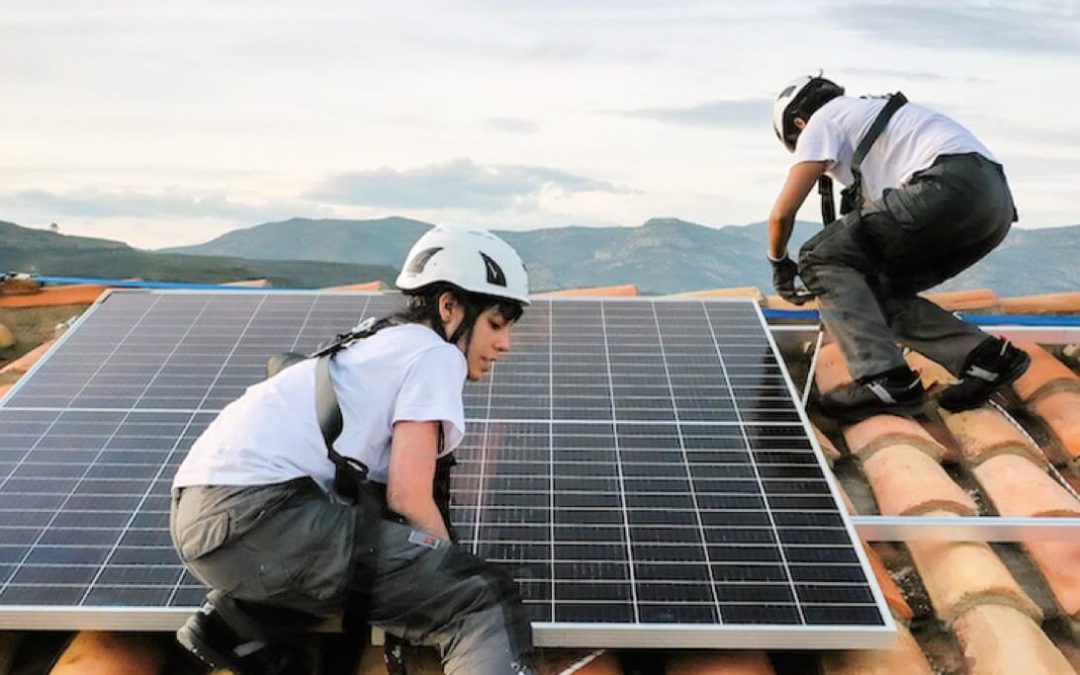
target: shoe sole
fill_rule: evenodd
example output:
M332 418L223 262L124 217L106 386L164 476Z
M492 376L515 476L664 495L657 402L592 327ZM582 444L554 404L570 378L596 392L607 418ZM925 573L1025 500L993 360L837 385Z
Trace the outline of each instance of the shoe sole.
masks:
M884 404L862 409L829 409L825 406L818 406L822 413L829 417L842 422L853 424L877 415L893 415L911 418L923 414L925 410L926 400L902 404Z
M213 669L227 669L238 675L256 675L249 672L241 666L237 665L235 659L210 646L199 630L186 625L177 630L176 635L178 643L205 665Z

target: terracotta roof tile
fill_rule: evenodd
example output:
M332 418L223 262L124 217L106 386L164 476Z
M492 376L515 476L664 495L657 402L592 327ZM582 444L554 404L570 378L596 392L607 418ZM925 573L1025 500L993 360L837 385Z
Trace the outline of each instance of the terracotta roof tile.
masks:
M1020 399L1025 402L1031 402L1052 386L1059 388L1064 386L1080 392L1080 378L1045 349L1034 343L1016 343L1018 347L1022 348L1031 356L1032 362L1027 371L1013 385L1016 392Z
M1041 417L1057 438L1074 472L1080 475L1080 392L1057 392L1039 397L1031 407L1036 414Z
M1032 541L1024 543L1024 547L1046 581L1063 613L1080 622L1080 541Z
M632 297L638 295L638 291L637 286L630 284L620 285L601 287L590 287L566 289L535 294L533 297Z
M998 605L983 605L967 611L955 621L954 630L958 641L963 648L967 673L971 675L1066 675L1074 671L1062 654L1030 617L1009 607Z
M16 338L8 327L0 323L0 350L5 350L10 348L16 344Z
M829 438L824 435L816 426L812 426L813 430L818 443L821 448L826 459L831 467L835 461L841 459L841 454Z
M905 444L895 444L884 447L862 462L863 470L870 484L882 515L916 515L936 511L948 511L958 515L977 515L978 509L972 498L951 479L936 461L918 448Z
M761 305L766 305L766 297L757 287L749 286L737 287L702 290L673 294L667 297L682 298L712 298L741 297L752 298Z
M24 374L51 348L56 339L47 341L36 347L19 358L9 363L0 369L0 373L5 374Z
M166 653L162 642L145 633L84 631L78 633L49 674L52 675L147 675L158 675L165 665Z
M937 385L949 385L958 381L944 366L917 352L911 351L906 354L906 360L912 369L919 373L924 387L929 389Z
M6 295L0 296L0 307L13 308L76 304L92 304L108 287L101 285L69 285L64 286L44 288L35 293L16 295Z
M546 672L555 673L569 672L578 675L622 675L623 672L616 653L611 650L561 649L544 649L542 653L547 666ZM386 669L381 672L385 675Z
M918 644L906 626L899 624L897 645L891 650L854 650L825 653L821 659L821 667L822 675L933 675L934 672Z
M875 550L865 542L861 542L869 563L885 599L888 605L896 617L909 622L913 619L914 613L894 579Z
M816 299L812 299L803 305L796 305L784 299L777 295L769 295L766 299L766 305L768 309L803 311L818 310L818 304Z
M1002 604L1014 607L1033 619L1042 620L1042 611L1022 589L987 543L980 542L913 541L908 543L909 550L938 618L948 625L971 607L986 604ZM944 511L927 515L953 515Z
M911 621L914 616L914 613L897 584L874 548L865 541L860 541L875 577L886 601L895 616L904 621ZM838 483L839 493L849 514L858 515L857 511L845 489Z
M946 451L944 447L920 424L912 419L891 415L876 415L844 428L843 435L851 453L864 461L882 448L901 443L916 447L935 461L939 461Z
M990 458L1004 454L1012 454L1027 458L1041 464L1046 464L1047 460L1040 449L1033 444L1028 436L1010 420L997 410L988 406L958 413L949 413L943 409L939 411L942 419L956 441L964 458L972 464L978 465Z
M1001 298L1000 303L1001 311L1010 314L1024 314L1028 315L1047 314L1069 314L1080 313L1080 292L1067 292L1035 295L1010 298Z
M14 383L7 384L0 384L0 398L7 394L14 385Z
M830 343L823 346L818 352L815 373L815 381L820 392L827 392L842 384L849 382L853 379L848 368L846 361L837 343Z
M842 483L837 482L837 488L843 504L850 515L857 515L858 511L846 489L844 487Z
M1029 517L1040 516L1067 516L1080 517L1080 502L1048 474L1045 469L1022 457L1014 455L999 455L974 468L975 476L992 501L995 508L1001 515Z
M665 675L776 675L766 652L758 651L724 651L698 652L674 652L669 659Z
M326 287L320 290L331 291L367 292L387 290L387 286L382 281L376 280L376 281L354 284Z
M1066 473L1063 476L1067 482L1071 485L1074 491L1080 493L1080 476L1070 474Z
M995 313L999 310L1000 299L995 291L986 288L923 294L928 299L950 311L984 312Z

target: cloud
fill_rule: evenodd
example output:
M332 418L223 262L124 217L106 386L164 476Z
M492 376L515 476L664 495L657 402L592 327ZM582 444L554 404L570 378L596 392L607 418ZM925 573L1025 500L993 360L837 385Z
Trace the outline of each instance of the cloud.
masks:
M849 67L840 69L841 73L860 77L901 79L923 81L942 81L948 79L939 73L909 71L880 68ZM964 78L968 81L974 81L979 78Z
M533 134L539 131L540 127L539 123L534 121L520 118L497 117L486 120L486 126L491 129L504 132L522 134Z
M72 218L117 218L130 217L153 218L209 218L242 221L266 220L295 215L299 213L329 215L330 211L324 208L313 208L312 204L294 201L279 201L263 203L248 203L236 201L223 192L196 194L172 190L155 193L87 189L64 192L54 192L37 189L29 189L0 195L0 209L41 214L45 219Z
M342 204L397 208L461 208L485 211L493 211L516 208L523 203L535 203L542 193L553 190L566 194L585 192L625 192L612 184L578 176L554 168L515 165L481 166L468 159L458 159L401 171L385 167L375 170L346 172L335 175L308 191L304 196L310 199Z
M916 45L935 49L968 48L1001 51L1080 52L1080 32L1066 28L1075 25L1075 11L1065 6L1055 11L1052 6L1035 4L1026 7L955 4L947 8L902 2L887 4L860 3L834 8L830 5L827 16L841 26L875 39L905 45Z
M719 100L686 107L646 108L616 112L623 116L654 120L674 124L699 127L758 129L770 125L773 103L771 99L757 98L737 100Z

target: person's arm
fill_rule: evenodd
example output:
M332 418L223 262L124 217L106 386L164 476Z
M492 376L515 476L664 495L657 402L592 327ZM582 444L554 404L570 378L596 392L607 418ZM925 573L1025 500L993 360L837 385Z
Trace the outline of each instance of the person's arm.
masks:
M404 517L415 528L445 539L449 536L433 496L433 485L438 449L438 426L442 422L432 421L400 421L394 424L391 446L387 490L387 504L390 509Z
M775 261L782 260L787 254L787 246L791 237L797 213L816 182L825 172L829 162L819 161L804 161L792 166L784 185L773 207L769 217L768 247L767 254L770 260Z

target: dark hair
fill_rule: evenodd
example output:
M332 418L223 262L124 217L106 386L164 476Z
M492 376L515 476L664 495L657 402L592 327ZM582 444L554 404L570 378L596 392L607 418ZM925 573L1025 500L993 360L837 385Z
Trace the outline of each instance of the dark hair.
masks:
M844 88L825 78L819 77L811 80L804 89L802 95L792 104L791 108L795 115L807 120L815 112L830 101L844 94Z
M459 332L470 331L478 316L494 306L503 319L509 322L516 322L523 314L524 306L516 301L467 291L453 284L445 282L437 282L408 293L406 307L389 318L396 323L431 323L433 328L445 339L449 339L443 334L438 305L439 298L446 292L450 292L465 309L466 315Z
M800 132L794 125L794 121L797 116L808 122L812 114L829 102L845 93L845 89L828 79L821 77L815 77L808 82L796 98L789 103L784 113L783 122L784 141L793 147Z

